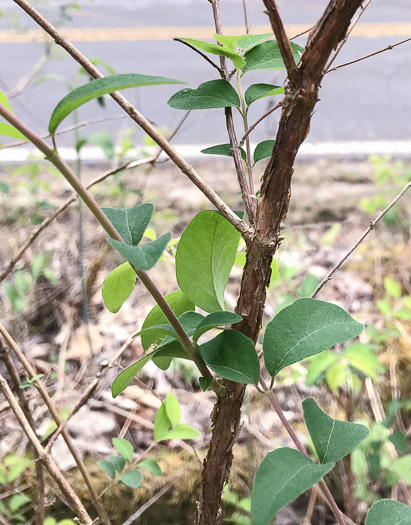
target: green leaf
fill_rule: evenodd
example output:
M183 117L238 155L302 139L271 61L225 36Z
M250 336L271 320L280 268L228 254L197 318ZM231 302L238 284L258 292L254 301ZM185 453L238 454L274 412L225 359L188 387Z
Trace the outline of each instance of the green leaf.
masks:
M389 441L394 444L395 447L400 454L405 454L407 451L408 445L408 441L406 435L398 429L396 429L389 437Z
M411 455L407 455L402 457L394 459L389 469L392 472L396 474L399 478L403 480L409 485L411 485Z
M153 332L145 332L146 329L153 326L167 323L167 319L157 304L148 314L142 326L141 337L142 346L146 351L154 344L159 344L164 340L164 336L162 334ZM165 299L176 316L179 317L185 312L195 309L195 305L181 290L177 290L166 295Z
M91 100L116 91L136 87L165 84L180 84L184 82L176 80L162 77L136 74L120 74L118 75L113 75L91 81L88 83L73 90L60 101L55 108L50 119L49 126L50 133L54 134L59 125L69 114L82 105Z
M213 379L212 377L200 377L199 380L200 386L201 388L204 392L207 391L210 386L211 386Z
M200 353L208 367L223 378L233 381L246 384L257 384L259 379L260 371L260 366L259 361L255 347L252 341L243 334L235 330L225 330L213 339L199 347Z
M275 145L275 140L266 140L264 141L263 141L257 145L254 151L254 163L255 163L266 158L272 157L271 156L273 151L274 143Z
M198 438L201 434L198 430L187 424L180 424L170 430L163 436L161 440L178 439L183 439L181 440L190 439L194 439Z
M254 84L250 86L246 90L244 95L245 99L247 105L251 105L255 101L265 97L284 93L284 88L280 86L272 85L273 84L257 83L259 84Z
M172 236L171 233L167 233L156 240L150 243L139 246L133 246L127 243L108 238L107 242L115 249L126 259L133 265L142 270L149 270L154 266L161 256Z
M132 488L144 488L141 486L142 474L137 470L130 470L124 474L119 476L119 480L124 484Z
M194 39L188 38L182 38L178 37L178 39L204 51L215 55L224 56L228 58L233 62L236 67L241 68L245 65L245 61L238 53L234 51L234 48L230 49L226 47L220 46L216 44Z
M12 495L9 501L9 509L12 514L14 514L20 510L23 506L31 502L32 500L31 498L24 493L19 493Z
M335 463L329 463L322 465L317 465L299 451L287 448L281 448L269 453L265 456L258 469L252 490L251 499L251 513L253 525L267 525L281 508L292 501L323 478L333 467Z
M248 51L265 40L273 35L273 33L270 33L255 35L248 34L236 36L228 36L215 33L214 38L224 46L228 48L233 50L237 47L240 52L244 52Z
M395 280L389 277L388 277L384 279L384 286L389 295L396 299L400 298L402 294L401 287Z
M263 343L264 357L267 369L273 377L286 366L318 353L336 344L344 342L360 334L363 329L363 325L354 320L350 315L341 308L333 304L308 298L302 298L280 311L267 326Z
M403 503L387 499L382 499L373 504L366 516L365 525L407 525L411 524L411 508Z
M156 461L150 458L147 458L137 464L137 466L143 467L149 470L153 475L158 476L163 476L162 471L160 467Z
M192 337L201 321L204 319L203 315L193 311L189 311L182 314L178 319L184 330L189 337ZM177 337L176 335L172 336L168 336L157 346L157 350L164 349L170 346L170 344L178 343L184 355L186 355L179 342L176 341Z
M240 322L243 318L239 315L234 313L223 311L219 311L210 314L205 317L200 323L197 327L192 339L196 342L204 333L214 328L221 326L225 326L234 324Z
M169 393L164 403L167 417L170 422L171 426L174 427L178 425L180 421L181 417L181 411L180 406L175 396L171 393Z
M125 242L130 245L137 246L141 240L154 212L154 204L150 203L142 203L130 208L125 209L121 208L103 208L103 211L112 224Z
M319 283L319 281L317 277L311 274L310 274L306 276L301 285L300 294L301 292L301 297L310 297L311 295L317 287Z
M155 420L154 431L154 441L158 442L162 441L167 433L171 425L171 423L167 415L165 407L165 403L163 402L157 412Z
M126 464L126 460L124 457L120 456L110 456L108 460L107 461L111 463L117 472L120 473L122 472Z
M20 132L13 126L7 123L0 122L0 135L2 135L6 136L20 140L28 141L28 139Z
M127 440L123 438L113 438L112 441L113 445L119 453L120 454L126 459L131 462L133 459L133 454L134 450L132 444Z
M320 377L322 373L326 370L338 359L337 355L336 355L329 351L325 351L321 353L314 356L311 360L307 370L306 383L307 386L311 386L315 384Z
M181 414L180 408L176 409L176 403L178 406L178 402L172 394L169 394L158 410L156 416L154 430L154 438L156 442L171 439L196 439L201 433L189 425L185 424L174 424L177 420L177 416ZM170 403L171 399L171 413L166 407L167 403ZM172 415L173 423L169 417L168 412Z
M225 156L233 157L231 146L230 144L222 144L214 146L201 150L201 153L206 154ZM247 158L245 150L241 147L241 157L245 162Z
M369 434L369 430L363 425L342 421L335 420L322 411L313 398L308 398L303 401L304 419L318 456L321 463L334 462L338 461L347 455L361 443Z
M168 101L168 105L173 108L183 110L206 109L232 107L240 107L240 100L237 93L233 87L225 80L220 79L206 82L201 84L197 89L186 88L175 93Z
M11 112L13 113L13 111L11 107L5 94L0 90L0 104L2 104L7 109Z
M135 287L136 275L129 263L127 262L116 268L108 274L103 283L102 294L104 302L109 311L113 313L117 313L125 301L131 294Z
M256 46L245 54L244 57L246 64L242 69L243 73L254 70L271 70L286 69L276 40L270 40ZM293 53L294 60L298 63L304 49L297 44L290 42Z
M348 346L343 352L342 355L348 360L349 364L374 380L378 380L378 373L385 373L385 367L378 359L378 358L371 349L364 344L358 342Z
M176 257L176 270L177 280L181 289L196 305L210 313L224 309L224 292L236 255L241 234L219 213L212 211L201 211L188 225L179 242Z
M105 473L112 479L114 479L116 475L116 469L113 463L107 460L102 460L97 462L97 465L104 470Z
M326 376L326 380L328 385L332 391L336 391L348 380L347 369L346 365L342 361L338 361L331 365L327 372Z
M154 355L158 352L156 350L148 354L147 354L141 359L124 370L117 376L112 385L112 394L113 398L117 397L130 383L141 369L143 368L145 364L151 360Z

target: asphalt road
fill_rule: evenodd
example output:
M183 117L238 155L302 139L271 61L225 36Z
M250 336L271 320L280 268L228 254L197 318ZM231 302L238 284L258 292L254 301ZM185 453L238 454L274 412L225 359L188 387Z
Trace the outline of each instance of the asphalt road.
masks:
M193 88L207 80L217 78L217 72L188 48L171 40L172 35L205 38L212 35L211 5L205 0L122 0L116 3L109 0L82 0L80 11L70 10L71 18L66 24L66 30L86 56L102 58L119 73L141 73L181 79ZM310 143L359 141L411 141L411 41L392 50L328 74L324 79L309 138ZM411 36L411 2L407 0L372 0L354 34L338 57L336 64L355 59ZM33 32L35 25L11 0L0 0L3 16L0 20L0 88L6 92L12 89L44 52L45 46ZM67 92L67 87L54 79L25 90L11 102L19 116L25 115L27 123L40 133L47 130L48 118L57 103ZM125 94L146 116L157 124L172 129L182 117L181 112L169 108L165 102L177 90L175 85L128 90ZM215 144L227 141L222 110L193 111L175 140L177 144ZM324 0L280 0L279 5L291 37L297 30L314 24L328 3ZM245 25L242 0L221 0L221 15L226 34L236 34ZM51 57L38 77L45 73L64 75L71 83L75 83L78 66L59 49L55 47ZM260 0L247 0L247 13L251 33L270 29ZM80 110L80 120L120 114L113 101L108 100L104 111L93 101ZM249 72L244 78L244 86L257 82L284 83L284 73L280 71ZM252 138L255 142L274 136L278 117L274 114L257 128ZM114 134L132 125L123 119L88 127L84 134L107 128ZM59 18L59 2L52 2L46 7L38 2L39 10L55 23ZM270 100L264 99L255 103L250 115L250 123L269 107ZM18 11L18 28L30 31L18 33L11 31ZM71 145L73 137L64 136L60 144ZM303 46L304 37L297 40Z

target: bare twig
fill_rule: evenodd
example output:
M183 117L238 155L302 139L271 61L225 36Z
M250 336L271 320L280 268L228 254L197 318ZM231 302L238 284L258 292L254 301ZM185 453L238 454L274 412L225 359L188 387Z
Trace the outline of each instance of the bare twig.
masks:
M346 33L344 38L340 41L337 47L326 66L324 71L328 72L332 64L335 60L343 47L347 41L349 36L368 6L372 0L365 0L365 2L360 6L360 10L351 23Z
M23 389L19 388L21 382L15 365L10 355L7 347L0 340L0 353L3 359L18 396L21 408L30 426L35 433L36 431L36 427L34 419L30 409L26 395ZM43 470L43 466L41 462L35 462L36 477L36 481L34 489L36 494L35 503L35 521L36 525L43 525L45 514L45 504L44 500L45 492L45 488ZM31 445L35 453L36 452L32 443Z
M386 51L391 50L396 47L400 45L408 42L411 41L411 37L405 39L394 44L389 45L384 48L377 51L364 56L354 60L338 65L332 68L327 70L326 73L328 73L349 65L353 64L374 56Z
M9 100L19 95L33 79L41 70L47 61L48 59L48 53L40 57L35 63L30 70L24 77L20 79L16 86L7 93L6 92L6 96Z
M296 87L300 85L301 81L299 70L295 62L289 39L288 38L275 0L264 0L264 3L268 11L268 14L284 63L286 67L289 80L292 86Z
M151 498L144 504L131 516L122 524L124 525L130 525L134 523L145 511L159 499L175 485L181 475L166 485Z
M90 476L79 453L75 447L66 429L62 429L62 435L79 469L88 488L94 505L104 525L111 525L106 511L100 500L91 480ZM0 333L23 366L30 378L34 378L36 373L24 354L11 336L0 322ZM61 421L60 416L41 379L36 379L36 387L56 424L60 427Z
M312 298L315 298L328 281L330 281L335 273L344 263L354 251L374 228L376 225L386 214L401 198L407 191L411 186L411 180L403 189L383 211L373 220L365 231L340 260L330 271L323 279L311 295Z
M271 108L257 120L254 124L249 127L247 131L242 138L239 144L240 147L242 147L245 141L249 135L262 120L263 120L277 109L282 106L282 102L279 102L278 104Z
M0 375L0 388L6 398L20 425L36 452L36 454L42 462L56 482L72 508L85 525L92 525L93 521L90 517L73 489L68 483L54 461L50 454L46 454L37 437L26 418L19 404L13 395L4 377Z
M301 32L290 38L290 40L293 40L302 36L310 32L316 26L311 26L311 27Z
M244 237L249 237L250 230L246 223L239 218L233 211L201 177L194 169L172 146L167 140L163 138L144 116L122 95L118 92L109 94L120 106L161 148L180 169L220 212L230 222L241 232ZM87 58L35 9L25 0L14 0L27 14L51 36L57 44L64 48L92 77L96 79L104 76Z
M197 48L189 43L177 37L174 37L173 40L181 43L187 46L198 54L205 60L214 68L218 71L221 76L222 72L221 68L214 63L208 56L203 53Z

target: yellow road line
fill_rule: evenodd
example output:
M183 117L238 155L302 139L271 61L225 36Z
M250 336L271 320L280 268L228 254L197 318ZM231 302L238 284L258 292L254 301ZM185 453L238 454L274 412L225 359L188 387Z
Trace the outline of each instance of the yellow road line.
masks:
M62 31L68 39L74 42L100 42L123 41L149 41L168 40L176 36L205 39L211 39L214 29L210 26L200 27L137 27L115 28L67 28ZM362 37L390 37L411 36L411 23L365 23L356 25L351 36ZM9 30L0 30L0 43L26 43L51 41L49 36L40 29L17 32ZM309 25L286 25L287 34L291 37L309 29ZM224 32L229 35L244 34L244 26L226 26ZM251 29L254 34L270 32L270 26L266 26L256 26Z

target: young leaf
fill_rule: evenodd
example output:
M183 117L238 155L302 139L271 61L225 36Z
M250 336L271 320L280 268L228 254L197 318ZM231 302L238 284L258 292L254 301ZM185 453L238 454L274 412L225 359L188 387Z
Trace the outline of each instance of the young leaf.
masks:
M175 427L171 429L163 436L161 440L178 439L183 439L181 440L190 439L194 439L198 438L201 434L198 430L187 424L180 424Z
M223 156L227 156L231 157L233 156L230 144L222 144L214 146L201 150L201 153L206 154L218 155ZM242 147L241 150L241 156L244 161L246 161L247 156L245 151Z
M223 311L219 311L210 314L205 317L200 323L197 327L192 339L196 342L204 333L210 330L219 326L225 326L234 324L240 322L243 318L239 315L234 313Z
M167 319L157 304L148 314L142 326L141 335L141 340L143 348L147 351L153 344L158 344L162 342L164 338L163 334L152 332L149 333L145 330L153 326L167 323ZM165 299L176 316L178 317L187 311L194 310L196 305L180 290L177 290L166 295Z
M110 456L108 460L107 461L111 463L117 472L120 473L122 472L126 464L126 460L124 457L120 456Z
M247 34L238 36L231 36L221 35L215 32L214 38L224 46L228 48L233 50L237 47L241 52L245 52L251 49L273 35L273 33L269 33L256 35Z
M178 413L175 406L178 402L170 393L165 402L160 407L157 412L154 429L154 438L156 442L171 439L196 439L201 433L189 425L185 424L179 424L173 425L167 413L166 405L170 395L175 399L172 400L173 410L172 417L175 423L177 419Z
M240 107L240 100L236 91L226 80L219 79L203 83L196 89L186 88L175 93L168 101L168 105L173 108L183 110L206 109L232 107Z
M246 90L244 95L247 105L251 105L255 101L265 97L284 93L284 89L283 87L270 84L258 83L260 84L254 84L250 86Z
M170 422L171 426L174 427L178 425L180 421L181 417L181 411L180 406L175 396L171 393L169 393L164 403L167 417Z
M162 471L160 467L156 461L150 458L147 458L137 464L137 466L147 468L145 469L149 470L153 475L162 477Z
M112 385L112 394L113 398L117 397L130 383L141 369L143 368L145 364L149 362L156 353L156 351L147 354L141 359L124 370L117 376Z
M375 381L378 381L378 373L385 373L385 368L371 348L364 344L358 342L350 345L343 351L342 355L346 358L350 365L363 373Z
M318 456L321 463L334 462L338 461L350 453L361 442L369 435L369 430L364 425L335 420L322 411L313 398L308 398L303 401L304 419Z
M240 237L240 233L219 213L212 211L201 211L189 224L181 237L176 254L176 270L177 280L181 289L195 304L210 313L224 309L224 291L227 284L232 267L234 263Z
M243 334L235 330L225 330L213 339L199 347L200 353L208 367L222 377L237 382L247 384L257 384L259 379L260 371L260 365L256 350L252 341Z
M113 313L117 313L125 301L131 294L135 287L136 275L129 263L124 263L112 271L111 271L105 279L103 284L102 293L104 302L109 311Z
M246 64L244 60L232 47L231 49L211 43L199 40L188 38L179 38L178 39L204 51L215 55L224 56L232 60L232 61L236 67L241 68Z
M336 355L329 351L325 351L321 353L314 356L311 360L307 370L306 381L306 386L311 386L315 384L320 377L322 373L326 371L338 358Z
M136 74L119 74L93 80L88 83L73 90L60 101L55 108L50 119L49 126L50 133L54 134L59 125L69 114L82 105L91 100L119 90L143 86L166 84L182 84L183 82L176 80L162 77Z
M389 470L395 474L401 479L402 479L409 485L411 485L411 455L406 455L399 458L395 458L392 464L389 469Z
M130 208L125 209L121 208L102 208L105 214L120 235L126 243L135 246L137 246L141 240L154 212L154 204L150 203L142 203Z
M365 525L407 525L411 524L411 508L403 503L388 499L382 499L373 504L367 514L365 521Z
M120 454L127 460L131 462L133 459L133 454L134 450L132 444L127 440L123 438L113 438L112 441L113 445L119 453Z
M275 140L265 140L258 144L255 149L254 154L254 163L255 163L263 159L271 157L273 151L274 143L275 145Z
M149 270L154 266L161 256L171 238L171 233L167 233L156 240L150 243L139 246L133 246L124 242L119 241L112 239L107 239L107 242L123 256L129 262L133 265L142 270Z
M360 334L363 329L363 325L354 320L350 315L341 308L333 304L308 298L302 298L280 311L267 326L263 342L264 358L268 372L273 376L286 366L318 353L336 344L344 342Z
M0 135L4 135L7 136L21 140L27 141L28 139L22 134L13 126L7 123L0 122ZM0 89L0 104L1 104L12 113L14 113L4 93Z
M104 470L105 473L112 479L114 479L116 475L116 471L115 467L110 461L106 460L102 460L97 462L97 465Z
M132 488L143 488L142 484L141 486L142 474L137 470L130 470L124 474L120 476L119 475L119 480L124 484Z
M199 380L200 386L201 388L204 392L207 391L210 386L211 386L213 379L212 377L200 377Z
M299 451L287 448L281 448L267 454L262 461L257 472L251 494L251 513L253 525L267 525L281 508L292 501L323 478L333 467L335 463L328 463L324 465L317 465Z
M245 54L244 57L246 64L242 69L243 73L254 70L273 70L286 69L276 40L270 40L256 46ZM304 49L297 44L290 42L293 53L294 60L298 63Z
M23 506L32 501L32 500L29 496L24 493L19 493L12 495L8 503L9 509L12 514L14 514L18 512ZM18 518L16 518L16 521L18 521Z

